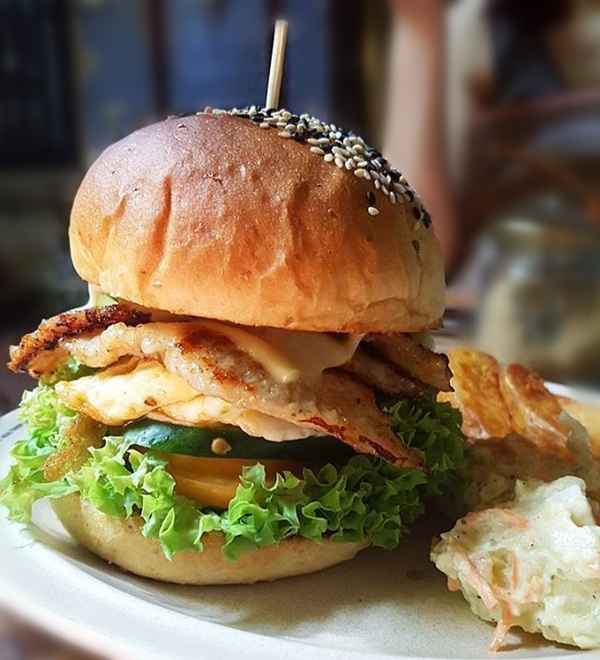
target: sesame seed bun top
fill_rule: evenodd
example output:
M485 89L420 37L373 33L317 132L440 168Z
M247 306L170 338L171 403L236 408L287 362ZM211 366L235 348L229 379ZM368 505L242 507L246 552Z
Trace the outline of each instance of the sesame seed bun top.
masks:
M305 115L298 117L284 111L268 112L252 109L242 112L207 112L168 120L140 129L107 149L90 168L77 192L71 216L70 233L72 259L79 276L114 296L153 308L245 324L317 331L362 332L415 332L436 326L443 312L444 278L441 254L426 213L404 179L360 139Z

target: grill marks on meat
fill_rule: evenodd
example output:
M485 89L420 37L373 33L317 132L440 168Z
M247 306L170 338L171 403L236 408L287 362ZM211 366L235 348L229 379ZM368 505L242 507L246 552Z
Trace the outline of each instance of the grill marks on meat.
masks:
M200 323L187 322L183 323L153 323L132 328L120 323L112 326L96 336L71 339L64 342L64 347L78 360L91 367L104 367L127 355L131 355L160 360L167 369L179 375L201 394L218 397L234 403L239 407L259 411L304 427L325 430L355 448L358 452L379 455L399 466L419 466L421 462L417 454L402 444L391 430L388 417L377 408L372 389L342 371L334 369L326 371L317 386L310 386L300 381L284 384L271 377L262 366L224 337L207 331Z
M351 361L341 367L345 371L352 374L366 384L387 393L408 396L418 396L424 392L424 385L444 391L451 391L450 380L451 375L446 356L434 353L417 342L410 335L398 334L394 335L372 335L367 338L367 342L357 350ZM66 354L62 347L60 355L52 352L64 340L95 331L105 329L114 324L122 323L131 326L150 322L150 314L135 309L120 303L106 307L75 310L63 313L42 322L37 330L24 336L18 346L11 347L8 367L14 372L27 371L35 377L52 370L59 358L64 358ZM117 351L113 361L117 360L122 354Z
M380 357L366 346L360 346L351 360L340 368L345 371L354 375L369 386L374 387L386 393L401 395L408 397L415 397L423 394L425 389L424 385L399 372L394 366Z
M31 370L32 375L40 375L35 363L38 357L42 363L44 353L57 347L61 340L74 337L84 333L100 329L104 329L115 323L123 323L127 325L135 325L148 322L151 315L133 309L123 304L117 304L99 308L88 308L65 312L44 321L40 325L34 332L24 335L18 346L10 347L10 360L7 365L14 372Z
M450 382L452 374L448 365L448 359L445 355L435 353L419 343L409 335L403 334L386 335L380 334L368 336L367 341L375 350L410 377L441 391L451 391L452 387Z
M283 384L269 375L262 366L227 338L204 327L201 322L150 322L151 316L122 303L106 307L76 310L61 314L43 322L35 332L24 336L18 347L12 347L9 368L37 375L49 371L56 362L70 354L85 365L102 368L113 364L123 357L134 356L161 361L167 369L180 375L202 395L219 397L249 410L256 410L300 426L330 433L350 445L358 452L378 455L400 466L417 466L422 463L416 453L402 444L391 430L388 417L377 406L372 388L405 396L419 396L428 386L445 391L451 390L448 362L445 356L433 353L408 335L372 335L356 352L351 361L342 367L325 371L317 385L299 382Z

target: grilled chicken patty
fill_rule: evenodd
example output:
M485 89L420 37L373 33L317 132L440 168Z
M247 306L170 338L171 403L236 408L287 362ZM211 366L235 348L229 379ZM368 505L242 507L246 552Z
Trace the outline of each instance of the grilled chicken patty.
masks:
M24 337L19 346L12 349L9 367L14 370L27 370L37 377L53 368L69 354L86 366L104 369L124 358L132 357L159 362L169 371L181 377L200 395L218 398L231 403L241 410L255 411L298 427L328 433L351 445L357 452L377 455L400 466L420 466L420 457L399 440L390 427L390 420L376 404L374 389L389 393L416 397L432 386L442 389L449 389L447 361L419 344L408 335L370 336L368 345L359 347L350 361L338 368L326 369L317 382L294 381L285 383L273 377L262 364L238 348L234 342L198 321L152 322L150 314L120 303L103 308L76 310L59 315L43 322L36 331ZM77 407L76 400L71 400L70 405Z
M33 377L38 377L45 372L46 358L52 357L45 354L54 350L62 340L95 330L106 328L115 323L123 323L127 325L136 325L150 321L150 314L119 303L103 307L93 307L74 310L62 313L41 322L40 326L34 332L24 335L18 346L10 347L10 360L7 365L13 372L28 371Z
M282 383L271 376L262 365L240 350L227 338L207 331L200 322L175 322L171 323L152 323L131 327L121 323L113 325L97 335L66 340L63 345L68 352L85 365L100 368L107 366L126 356L157 359L170 371L179 375L200 394L217 397L235 403L238 407L261 412L298 425L326 432L348 443L358 452L380 455L390 461L402 465L418 465L420 461L416 454L400 443L390 427L387 416L378 409L372 390L346 373L336 369L326 371L317 384L308 384L301 381Z

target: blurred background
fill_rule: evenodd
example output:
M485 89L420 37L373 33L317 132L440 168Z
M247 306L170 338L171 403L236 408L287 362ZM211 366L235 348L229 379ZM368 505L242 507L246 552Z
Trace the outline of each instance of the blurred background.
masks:
M445 337L479 345L502 359L522 362L539 370L548 379L591 386L600 386L600 0L454 0L91 0L0 0L0 305L0 354L42 318L84 302L86 290L71 268L66 235L70 205L84 170L105 147L138 127L168 115L204 108L263 103L274 20L285 16L290 26L281 104L295 111L306 111L362 134L408 176L429 208L446 257L449 292ZM0 626L0 658L78 657L42 637L36 647L20 624ZM28 379L0 370L0 412L14 408Z

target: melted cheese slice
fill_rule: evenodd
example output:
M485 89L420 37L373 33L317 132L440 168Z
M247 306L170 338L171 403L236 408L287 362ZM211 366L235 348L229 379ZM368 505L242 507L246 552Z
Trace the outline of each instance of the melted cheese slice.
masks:
M133 358L114 365L95 374L72 381L59 382L55 387L58 396L65 405L109 426L119 426L136 419L147 416L158 420L190 426L211 426L217 424L232 424L238 426L248 434L274 441L281 441L297 439L319 434L313 430L300 427L257 411L242 409L220 398L200 395L183 378L166 370L158 361L140 361Z
M210 332L226 337L241 351L247 354L260 364L274 378L282 383L290 383L301 379L307 382L316 382L324 370L342 365L350 361L364 335L360 334L339 334L286 330L274 328L243 326L211 319L176 316L164 311L145 308L137 305L132 306L150 313L153 322L163 322L189 320L197 328L203 328ZM89 285L89 300L87 306L100 306L114 302L113 298L103 292L96 285Z
M350 360L364 335L349 335L339 336L328 333L317 333L285 330L273 328L241 326L208 319L194 320L195 326L226 337L241 351L247 354L260 364L274 378L282 383L290 383L301 379L306 382L316 382L324 370L342 365Z
M270 345L276 355L273 361L263 360L262 356L255 357L273 376L283 382L289 382L300 379L309 382L317 382L324 370L342 365L351 360L364 335L358 334L335 335L330 333L323 333L294 331L271 328L252 328L247 331ZM295 368L295 372L289 371L281 371L276 375L272 370L277 363L279 356L283 356Z

